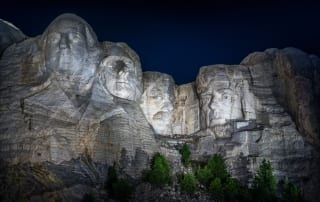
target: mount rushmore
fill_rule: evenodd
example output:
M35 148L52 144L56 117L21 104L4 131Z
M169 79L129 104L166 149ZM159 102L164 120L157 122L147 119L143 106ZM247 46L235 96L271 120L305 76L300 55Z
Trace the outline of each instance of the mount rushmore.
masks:
M40 36L28 37L7 21L0 20L1 51L0 70L1 74L0 93L0 162L12 165L28 163L45 163L48 169L64 181L67 187L82 184L93 186L105 181L107 167L114 164L124 173L134 179L139 179L143 170L147 168L154 153L160 152L169 159L174 172L179 172L183 166L180 161L179 147L186 142L190 147L193 161L204 161L214 154L219 153L225 158L231 174L244 183L250 183L262 160L267 159L272 163L277 180L287 177L302 186L309 200L315 199L319 185L320 87L320 58L314 55L309 55L296 48L268 49L263 52L255 52L245 57L239 65L224 65L220 64L201 67L195 81L177 86L171 76L161 72L143 72L139 57L127 44L106 41L99 42L91 26L81 18L73 14L63 14L55 19Z

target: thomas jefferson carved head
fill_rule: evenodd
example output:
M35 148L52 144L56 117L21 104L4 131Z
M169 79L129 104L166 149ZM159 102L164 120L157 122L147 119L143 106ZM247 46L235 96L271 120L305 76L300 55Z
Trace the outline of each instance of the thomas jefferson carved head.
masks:
M96 64L100 61L97 61L98 43L96 36L91 27L81 18L73 14L63 14L56 18L48 27L45 31L42 37L42 45L44 49L45 65L49 71L57 75L56 78L60 83L62 83L65 90L71 89L73 91L80 93L87 90L90 88L96 71Z
M102 60L100 64L100 68L99 79L103 86L107 90L114 96L124 99L135 101L139 100L141 96L142 92L142 71L140 61L138 56L127 44L123 43L115 43L105 41L107 42L103 42L103 47L105 54L106 52L107 57Z
M135 66L133 61L129 58L124 56L109 56L103 60L100 65L101 71L100 76L100 80L108 91L113 95L117 97L129 100L136 100L140 99L141 95L141 69Z
M156 72L145 72L143 75L144 87L144 91L142 97L141 107L148 121L153 127L156 133L166 135L172 134L172 130L171 126L173 122L174 98L175 98L174 91L174 81L171 76L162 73Z

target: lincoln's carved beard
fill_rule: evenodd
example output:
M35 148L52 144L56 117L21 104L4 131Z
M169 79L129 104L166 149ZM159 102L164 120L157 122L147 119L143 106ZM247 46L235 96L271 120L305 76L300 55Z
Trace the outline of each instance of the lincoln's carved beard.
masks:
M241 89L234 88L234 84L230 82L223 83L216 81L215 85L211 85L207 91L201 95L201 115L202 121L205 121L206 125L202 129L208 128L212 134L219 138L224 137L231 137L232 132L233 128L231 121L243 118L243 114L242 110L240 91Z

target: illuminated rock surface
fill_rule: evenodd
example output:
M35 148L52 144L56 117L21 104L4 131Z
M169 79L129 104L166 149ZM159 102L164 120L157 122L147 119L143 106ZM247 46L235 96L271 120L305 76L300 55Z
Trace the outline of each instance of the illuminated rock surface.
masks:
M0 42L0 54L8 47L13 44L16 43L20 42L27 38L17 27L10 23L4 20L0 19L0 37L1 35Z
M196 132L200 130L199 109L199 101L198 96L196 92L196 87L194 82L186 84L176 86L175 91L175 99L174 116L172 128L173 132L173 134L182 135L189 135Z
M227 161L232 174L245 181L250 181L259 164L264 158L271 161L276 175L279 180L283 179L287 176L292 179L309 179L311 184L316 183L313 178L307 177L311 175L318 179L317 167L314 163L318 161L318 154L314 154L315 150L303 137L298 131L295 124L290 116L282 106L278 103L273 91L276 80L274 78L274 71L271 65L260 63L254 66L252 65L217 65L202 67L197 78L197 83L200 102L200 115L203 130L196 135L202 136L194 146L193 158L200 159L218 152L223 154ZM280 54L284 50L276 50ZM310 191L313 189L306 189L305 191ZM312 142L315 146L317 142Z
M135 100L140 99L141 73L141 68L137 57L130 57L135 54L128 46L115 44L109 47L109 52L104 52L104 46L98 42L94 33L89 25L80 18L74 15L67 14L59 17L51 23L42 36L31 38L9 48L5 52L1 61L1 155L1 159L9 159L14 162L43 162L48 161L58 164L75 159L84 154L90 156L94 162L111 164L126 159L121 165L124 170L133 177L141 175L142 169L146 167L150 158L158 149L152 130ZM116 82L119 75L113 75L105 68L118 68L109 65L118 63L122 63L119 68L125 69L127 65L137 73L124 76L130 81L135 80L139 92L130 97L124 96L133 91L124 88L117 89L116 94L110 86L108 79ZM117 47L118 51L114 51Z
M144 92L142 98L141 107L148 121L153 127L157 134L168 135L172 135L172 127L174 107L174 102L175 98L174 91L175 86L174 81L170 75L164 74L156 72L145 72L143 75L143 80Z
M48 194L57 192L67 200L77 200L92 188L104 186L108 166L115 164L124 174L136 179L141 176L142 170L147 168L154 153L159 151L167 157L176 173L182 169L178 147L187 142L190 146L193 160L204 161L214 154L219 153L224 156L232 175L245 183L250 183L262 159L270 160L279 180L286 177L302 186L306 197L310 200L314 199L320 194L315 192L319 186L319 145L320 61L317 56L308 55L298 49L288 48L282 50L274 49L252 53L243 60L240 65L213 65L201 67L195 82L177 86L170 75L157 72L142 72L139 56L125 43L99 42L92 29L83 19L71 14L61 15L51 23L42 35L20 41L25 35L4 31L0 35L12 39L8 48L8 41L1 41L0 47L4 50L0 62L1 79L0 90L0 161L17 165L21 163L42 164L47 171L63 181L64 186L36 189L32 192L35 200L49 200ZM73 195L74 190L81 190L82 194Z

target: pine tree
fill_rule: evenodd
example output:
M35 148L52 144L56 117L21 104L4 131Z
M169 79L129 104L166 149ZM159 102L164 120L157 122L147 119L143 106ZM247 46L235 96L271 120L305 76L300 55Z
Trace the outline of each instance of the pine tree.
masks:
M192 193L197 190L197 182L195 177L193 173L187 173L189 174L184 174L181 178L180 183L179 181L181 188L181 190L186 191L184 192Z
M220 178L224 183L228 176L229 176L225 162L222 156L218 154L215 154L214 156L209 159L208 163L207 167L208 165L209 170L211 170L212 176L213 179L218 178Z
M147 175L147 180L151 183L155 185L160 186L167 184L171 182L171 170L169 164L167 160L164 156L159 153L156 153L153 158L151 166L151 169Z
M190 157L191 153L188 145L186 144L184 144L180 151L180 153L182 156L181 155L181 160L184 166L187 167L189 165L190 161Z
M298 202L303 201L302 193L300 188L296 185L290 182L286 179L284 184L284 188L283 197L282 201L287 202Z
M253 182L253 191L254 197L257 201L264 202L275 201L276 199L276 187L277 185L276 180L273 174L273 169L270 162L264 159L258 170Z

